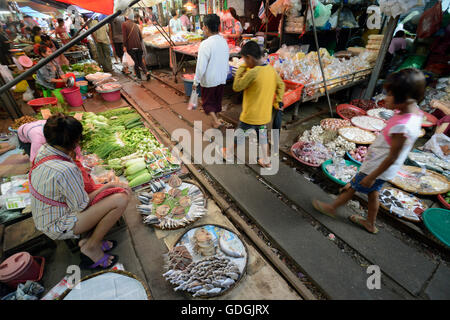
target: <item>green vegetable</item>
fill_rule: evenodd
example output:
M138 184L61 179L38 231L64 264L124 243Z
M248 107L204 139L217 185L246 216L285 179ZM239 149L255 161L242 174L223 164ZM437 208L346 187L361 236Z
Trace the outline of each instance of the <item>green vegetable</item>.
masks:
M132 181L133 180L139 176L145 173L149 173L150 172L146 169L144 169L132 175L126 177L128 181Z
M130 180L129 187L132 188L148 182L151 181L152 177L150 173L146 172L140 175L131 181Z
M133 159L128 161L125 163L125 167L128 168L133 165L137 163L145 162L145 159L141 157L139 158Z
M145 161L141 161L143 162L139 162L132 165L125 170L125 174L126 176L130 176L146 168L146 164Z

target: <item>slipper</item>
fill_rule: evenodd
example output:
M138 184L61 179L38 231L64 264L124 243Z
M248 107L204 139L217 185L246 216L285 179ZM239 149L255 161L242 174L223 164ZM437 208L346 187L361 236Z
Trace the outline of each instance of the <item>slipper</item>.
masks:
M352 215L348 217L349 220L355 224L359 225L361 227L368 232L372 234L377 234L379 231L377 227L375 225L375 229L374 232L372 232L366 228L366 227L361 221L362 216L358 215ZM353 220L352 218L353 216Z
M324 209L322 207L320 204L320 202L316 200L313 200L312 203L313 207L319 212L323 214L332 218L336 218L336 216L328 212Z
M117 241L113 240L104 240L106 241L102 241L102 245L101 249L105 252L106 252L110 251L116 247L117 247ZM110 248L108 245L108 241L112 243L112 245Z
M87 256L81 253L80 254L81 261L80 266L82 269L99 270L103 270L108 269L114 266L117 262L119 258L117 255L112 256L114 257L114 258L110 264L108 264L108 260L111 255L105 253L103 257L99 260L95 262Z
M266 168L271 168L271 163L265 164L264 164L262 159L261 158L257 160L257 162L261 167Z

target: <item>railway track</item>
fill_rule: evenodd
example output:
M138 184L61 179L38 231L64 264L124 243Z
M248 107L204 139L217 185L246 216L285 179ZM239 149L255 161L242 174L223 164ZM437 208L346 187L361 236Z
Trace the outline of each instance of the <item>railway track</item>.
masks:
M304 299L311 299L315 298L311 291L316 291L318 287L324 296L328 296L320 286L309 286L310 290L304 286L304 282L310 282L314 283L314 279L300 281L297 272L299 270L303 271L301 266L296 265L294 261L282 262L280 259L267 244L267 242L273 240L261 235L261 230L254 232L254 225L251 218L247 217L236 206L232 206L225 200L227 192L216 192L221 189L219 184L211 178L209 178L207 173L202 166L186 165L191 173L210 193L214 199L221 207L223 211L237 226L247 236L282 275ZM316 170L302 166L292 160L291 155L286 150L282 150L285 159L285 163L302 175L309 175L308 179L319 185L324 190L332 194L337 194L337 190L336 185L324 177L321 173ZM258 176L254 167L246 166L253 171L262 185L273 192L285 204L295 208L295 204L274 185L262 177ZM144 85L140 86L160 103L164 109L180 118L187 124L192 127L193 123L174 110L173 108L156 93ZM355 256L358 263L370 265L369 261L350 246L340 239L337 239L335 243L343 251L350 255ZM163 133L159 126L161 126L144 111L138 105L134 104L135 107L148 122L157 129L158 135L163 136L169 146L171 142L168 138L169 132ZM332 233L326 226L312 216L308 216L309 222L325 235ZM275 244L278 251L283 253L283 249ZM233 123L233 119L224 117L226 121ZM388 217L395 220L389 222L394 224L398 223L397 219ZM428 239L429 244L437 244ZM180 91L173 87L171 88L181 93ZM408 231L412 230L406 227ZM290 260L288 256L286 260ZM290 268L286 267L290 264Z

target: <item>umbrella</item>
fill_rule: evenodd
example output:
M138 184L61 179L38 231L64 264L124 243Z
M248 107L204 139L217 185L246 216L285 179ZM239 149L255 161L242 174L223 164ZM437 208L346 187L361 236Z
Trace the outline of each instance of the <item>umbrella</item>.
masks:
M85 0L56 0L57 2L61 2L74 5L93 12L100 13L106 15L110 15L117 11L117 10L126 8L130 4L131 0L103 0L99 1ZM132 7L148 7L153 6L162 2L165 0L143 0Z

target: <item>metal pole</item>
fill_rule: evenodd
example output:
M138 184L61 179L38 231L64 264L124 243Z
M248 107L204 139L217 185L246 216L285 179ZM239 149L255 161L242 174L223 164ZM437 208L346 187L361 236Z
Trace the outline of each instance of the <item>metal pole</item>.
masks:
M312 23L313 25L313 30L317 52L320 67L323 79L323 81L328 102L331 117L333 117L333 113L331 105L331 103L327 86L326 79L323 67L318 40L316 26L315 27L314 13L313 13L311 0L308 0L309 4L310 11Z
M390 17L386 28L387 28L378 56L377 60L370 78L369 83L364 96L364 99L371 99L373 95L378 78L384 63L385 56L389 47L396 27L400 17L399 15L395 18Z
M111 21L116 17L122 14L122 10L118 10L118 11L104 19L92 28L76 37L72 39L72 40L49 56L45 58L12 81L4 85L0 89L0 94L9 89L18 83L23 80L37 71L45 65L66 51L71 47L80 41L99 29L103 26ZM127 6L130 7L142 0L134 0Z

